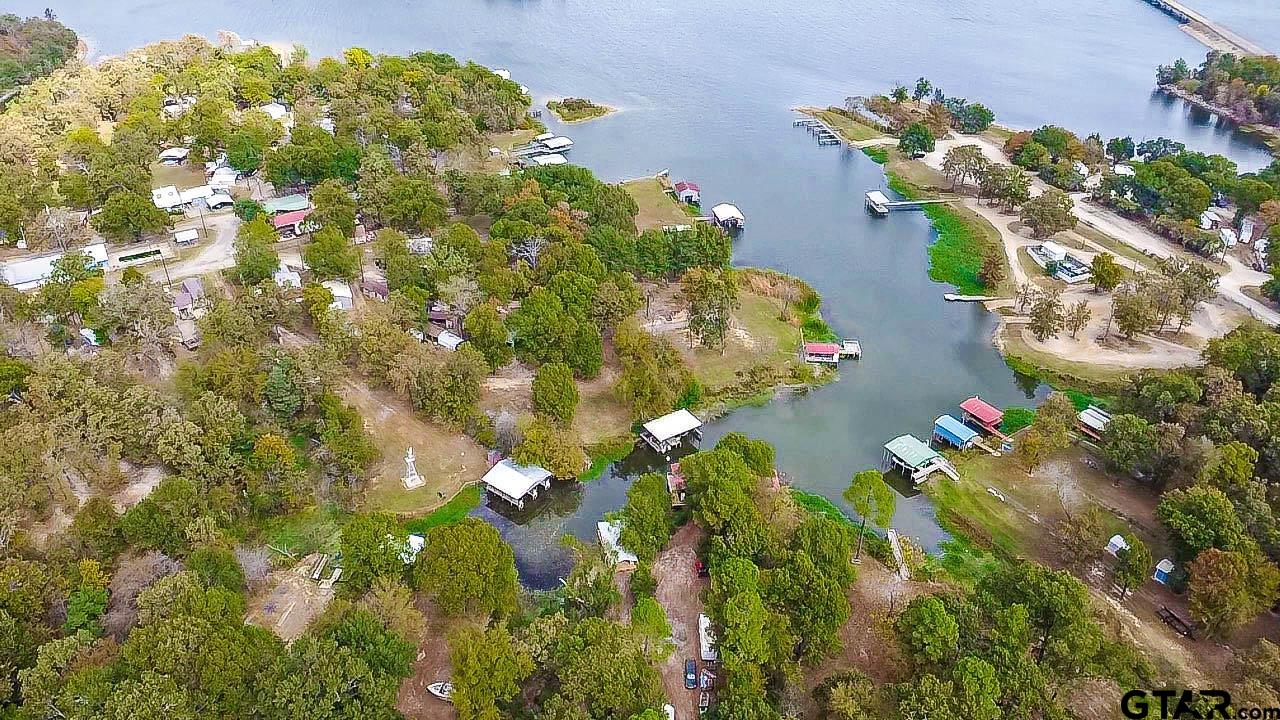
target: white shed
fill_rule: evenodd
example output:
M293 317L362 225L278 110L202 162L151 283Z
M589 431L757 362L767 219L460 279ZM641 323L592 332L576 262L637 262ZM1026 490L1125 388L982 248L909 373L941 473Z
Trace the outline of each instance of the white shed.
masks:
M642 427L641 438L657 452L665 453L678 446L686 435L692 434L700 439L702 421L686 409L680 409L645 423Z
M179 147L164 149L159 155L160 162L169 165L176 165L185 161L189 155L190 149Z
M1122 550L1128 550L1129 546L1121 534L1116 534L1110 538L1105 548L1106 552L1111 555L1118 557L1118 553Z
M526 499L536 498L540 490L548 489L551 484L551 472L538 466L522 466L509 459L505 459L496 464L483 476L482 481L489 492L523 509Z
M447 350L452 351L456 350L465 340L461 337L447 330L442 330L436 340L437 344Z
M193 244L199 240L199 231L195 228L176 231L172 234L176 245L188 245Z
M158 208L164 210L170 210L181 206L184 203L175 185L171 185L152 189L153 204Z
M714 206L711 210L712 216L715 222L722 227L727 229L734 228L742 228L745 224L745 217L735 205L728 203L722 203Z

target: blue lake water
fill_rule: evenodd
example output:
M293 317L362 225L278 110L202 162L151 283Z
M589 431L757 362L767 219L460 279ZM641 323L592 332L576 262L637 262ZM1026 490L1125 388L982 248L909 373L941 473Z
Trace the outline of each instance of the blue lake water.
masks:
M858 2L619 2L607 0L367 0L358 4L333 0L225 0L219 3L67 0L56 8L62 20L89 38L96 54L109 54L159 39L226 28L260 40L301 42L317 57L355 45L390 54L433 49L509 70L541 100L564 95L584 96L622 109L606 119L557 129L570 133L576 142L571 159L612 181L661 171L700 182L706 202L733 201L745 212L749 226L735 244L735 263L776 268L805 278L824 295L824 313L838 333L860 338L866 357L843 367L840 381L804 396L738 411L708 428L707 443L734 429L767 439L777 446L779 463L795 484L837 500L853 472L879 463L881 444L904 431L927 437L933 419L975 392L997 404L1027 404L1030 398L989 342L995 321L978 307L943 302L944 287L928 280L926 250L934 235L924 217L910 212L875 221L862 211L862 192L885 184L880 168L858 152L816 147L808 133L791 128L791 106L831 103L926 76L948 93L987 103L1005 125L1030 128L1052 121L1084 134L1174 137L1201 151L1227 154L1248 170L1270 163L1268 152L1208 115L1152 93L1154 67L1179 56L1198 60L1205 49L1141 0ZM513 519L482 508L517 548L523 578L533 586L551 587L569 563L554 541L564 531L589 538L600 515L622 504L626 486L644 464L636 460L593 484L557 492L540 515ZM1280 46L1280 22L1273 0L1195 0L1208 13L1224 7L1224 21L1260 42ZM894 526L932 547L943 537L925 498L901 501ZM8 12L42 13L46 2L16 1Z

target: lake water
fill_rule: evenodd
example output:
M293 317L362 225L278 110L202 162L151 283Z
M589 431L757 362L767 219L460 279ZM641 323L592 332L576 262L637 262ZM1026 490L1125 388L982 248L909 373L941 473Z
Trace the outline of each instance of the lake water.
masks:
M933 419L976 392L998 405L1027 404L1030 397L990 344L995 321L978 307L943 302L944 287L926 278L929 223L915 212L873 220L861 208L864 191L885 185L880 168L860 153L814 145L811 135L791 127L792 105L840 103L847 95L875 93L925 74L949 94L984 102L1009 126L1030 128L1051 121L1085 134L1174 137L1199 150L1227 154L1249 170L1268 164L1270 155L1210 116L1152 93L1154 67L1175 57L1200 58L1205 51L1166 17L1139 0L1023 0L918 0L914 2L744 2L655 0L641 4L596 0L367 0L358 4L333 0L225 0L221 3L65 0L57 9L62 20L89 38L96 53L113 53L154 40L227 28L257 39L304 43L315 57L355 45L393 54L431 48L508 70L540 100L563 95L584 96L622 109L604 120L567 127L546 121L576 139L571 159L614 181L669 169L674 177L698 181L706 202L734 201L745 213L749 226L735 243L735 263L776 268L808 279L824 296L823 312L837 332L861 339L865 357L842 366L840 381L804 396L738 411L707 429L706 444L735 429L774 443L781 467L800 486L837 500L853 472L879 464L881 444L904 431L927 438ZM551 587L569 563L554 541L564 531L589 539L600 515L621 505L628 484L647 464L637 457L588 486L555 492L540 515L513 519L487 508L477 511L495 522L517 549L522 576L532 586ZM1225 0L1236 28L1274 46L1280 34L1273 0ZM894 526L934 547L942 537L925 498L901 500ZM17 1L8 12L41 13L46 2Z

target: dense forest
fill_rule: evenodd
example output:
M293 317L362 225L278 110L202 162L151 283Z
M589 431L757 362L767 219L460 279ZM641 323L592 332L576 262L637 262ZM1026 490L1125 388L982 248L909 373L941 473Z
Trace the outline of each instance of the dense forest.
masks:
M1207 53L1205 61L1197 68L1191 68L1185 60L1179 59L1172 64L1157 68L1157 82L1161 85L1173 85L1225 111L1237 122L1280 126L1280 59L1274 56L1239 56L1214 50Z
M34 78L50 73L75 55L78 42L76 34L64 26L47 11L44 18L23 18L10 14L0 15L0 94L6 93L18 85L30 82Z

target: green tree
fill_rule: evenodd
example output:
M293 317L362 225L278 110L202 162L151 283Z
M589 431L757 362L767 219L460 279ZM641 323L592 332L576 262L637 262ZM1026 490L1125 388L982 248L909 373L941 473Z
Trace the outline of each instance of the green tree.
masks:
M1037 172L1052 162L1051 152L1044 146L1038 142L1032 140L1025 143L1012 159L1015 164L1033 172Z
M1069 398L1061 392L1052 393L1037 410L1034 420L1015 446L1015 455L1029 474L1052 454L1066 448L1070 441L1069 433L1075 422L1076 412Z
M1216 549L1229 551L1241 549L1246 541L1245 530L1230 500L1222 491L1211 487L1194 486L1186 488L1181 488L1165 493L1156 509L1156 515L1166 527L1172 536L1180 558L1189 560L1210 549Z
M621 545L637 555L641 560L650 561L666 546L674 529L674 516L665 477L656 473L646 473L632 483L627 492L627 502L622 511L623 523L620 539Z
M194 549L186 561L186 568L197 576L204 585L211 587L218 586L237 593L245 590L245 576L233 551L225 547L214 545L207 545Z
M497 720L505 715L501 708L520 691L520 684L534 669L533 661L527 653L517 646L504 626L496 626L485 630L467 626L450 636L449 643L453 690L451 700L460 720Z
M1216 634L1226 633L1238 628L1271 604L1276 590L1277 574L1276 568L1260 558L1251 562L1244 554L1211 548L1199 554L1191 563L1189 569L1189 606L1194 616Z
M345 239L353 236L356 222L356 203L347 189L341 182L331 179L319 184L312 192L311 198L315 208L308 218L308 222L313 222L323 227L336 227Z
M361 258L359 251L337 226L329 225L314 233L310 241L303 247L302 260L318 279L336 279L350 282L359 275Z
M1115 568L1114 574L1116 583L1121 589L1121 599L1124 599L1132 588L1140 586L1148 578L1152 565L1152 555L1146 544L1132 534L1125 534L1123 537L1128 547L1120 549L1117 553L1118 562Z
M681 297L688 307L689 313L688 329L691 347L695 340L701 345L708 347L718 347L723 351L732 311L739 306L736 277L731 270L708 270L701 268L692 268L681 277Z
M524 430L522 442L513 450L512 457L519 464L540 466L550 471L556 477L565 479L574 478L587 464L587 459L576 436L572 431L542 418L534 418Z
M400 577L405 569L405 562L402 556L408 548L407 533L392 514L384 512L357 514L343 527L341 535L341 548L344 561L343 580L356 590L363 591L378 577Z
M248 285L256 285L271 278L279 266L279 258L274 247L278 237L264 215L260 215L240 225L234 245L236 265L235 272L241 283Z
M900 137L898 146L900 151L912 158L920 157L934 150L936 144L934 135L924 123L915 122L907 126Z
M1064 309L1061 300L1061 292L1055 288L1037 293L1030 309L1030 321L1028 326L1037 339L1043 342L1050 338L1056 337L1061 331L1065 323Z
M579 394L570 367L561 363L548 363L538 368L532 383L532 405L536 412L566 426L571 425L579 398Z
M1146 420L1135 415L1125 414L1116 414L1112 419L1102 433L1102 445L1103 453L1110 466L1127 474L1143 466L1149 461L1156 446L1156 435L1154 430Z
M419 371L411 392L411 398L415 407L444 422L461 423L474 414L480 395L482 382L488 371L488 367L482 355L474 348L463 345L445 357L440 365L424 365Z
M900 641L909 655L922 664L936 665L953 656L959 643L959 626L942 601L937 596L920 596L910 601L894 623Z
M1065 193L1055 188L1050 188L1022 204L1020 219L1031 228L1035 236L1041 238L1050 236L1058 232L1074 228L1077 221L1073 211L1075 202Z
M119 242L136 241L145 233L161 231L169 226L169 219L166 213L155 206L149 198L130 192L116 192L109 197L99 212L92 217L91 222L94 228L108 238Z
M1090 269L1095 289L1100 290L1110 291L1119 285L1123 275L1123 270L1112 254L1105 252L1099 252L1091 262Z
M484 618L512 615L517 609L518 585L513 553L492 525L470 516L458 522L432 528L428 534L426 546L417 560L414 570L415 586L431 595L443 611L451 615L467 614Z
M857 548L854 558L859 558L867 523L870 521L874 527L887 528L892 520L896 504L896 493L884 480L883 474L878 470L871 469L859 472L853 476L850 486L844 492L845 499L850 503L861 518Z
M997 703L1001 698L1001 689L995 668L985 660L977 657L968 656L957 662L953 672L955 686L955 708L958 716L972 720L996 720L1004 715Z
M637 600L631 612L630 623L633 630L640 635L644 644L644 651L654 658L665 658L670 652L671 648L668 639L673 633L662 605L654 597L642 597Z
M482 354L491 370L495 371L511 362L514 352L508 340L508 332L501 316L492 304L485 303L476 306L467 315L464 321L464 327L469 337L468 342Z

